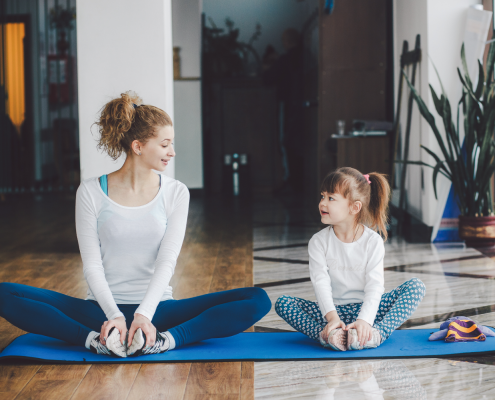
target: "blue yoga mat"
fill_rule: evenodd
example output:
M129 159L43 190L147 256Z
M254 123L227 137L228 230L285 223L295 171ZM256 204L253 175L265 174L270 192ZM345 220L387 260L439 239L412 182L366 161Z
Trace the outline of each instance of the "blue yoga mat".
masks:
M161 354L127 358L120 358L94 354L83 347L75 346L59 340L36 334L28 334L18 337L0 353L0 360L15 359L21 358L61 363L132 363L214 361L253 361L349 359L373 359L430 357L475 354L495 352L495 337L490 337L484 342L456 343L446 343L442 341L429 342L428 338L433 329L419 329L415 330L396 330L389 339L377 348L368 350L339 352L321 347L318 343L298 332L270 333L243 333L227 338L207 340Z

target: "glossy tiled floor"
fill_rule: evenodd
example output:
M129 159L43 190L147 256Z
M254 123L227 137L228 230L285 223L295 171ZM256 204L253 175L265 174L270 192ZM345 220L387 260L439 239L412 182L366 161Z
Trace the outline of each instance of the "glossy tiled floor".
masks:
M255 363L255 398L266 399L453 399L495 399L495 357L481 357L477 359L466 358L448 359L410 359L398 360L282 362ZM467 248L462 244L437 245L425 244L409 244L397 238L393 238L386 243L385 270L385 290L389 291L412 277L418 277L426 284L427 290L425 298L411 318L401 328L438 328L439 322L455 315L468 316L486 325L495 326L495 261L475 249ZM307 206L270 199L255 202L253 235L254 283L267 291L273 304L282 293L315 301L315 296L309 278L307 244L312 235L324 227ZM256 325L256 331L293 330L273 310Z

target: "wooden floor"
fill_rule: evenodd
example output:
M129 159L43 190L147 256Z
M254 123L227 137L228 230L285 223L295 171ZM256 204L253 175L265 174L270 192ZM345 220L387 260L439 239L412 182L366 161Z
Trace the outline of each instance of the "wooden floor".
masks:
M0 399L250 399L254 398L253 362L223 362L219 363L196 363L96 365L62 365L0 364ZM77 246L74 223L74 199L53 197L38 201L23 199L0 202L0 281L15 282L53 290L84 299L87 287L82 272L82 265ZM245 205L224 201L192 199L185 240L172 281L175 299L181 299L217 291L253 285L252 260L252 235L251 214ZM0 318L0 350L24 332Z

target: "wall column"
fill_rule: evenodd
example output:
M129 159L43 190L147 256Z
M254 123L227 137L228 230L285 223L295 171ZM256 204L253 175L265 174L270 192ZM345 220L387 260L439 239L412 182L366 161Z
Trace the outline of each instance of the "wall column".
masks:
M98 116L98 112L105 103L128 90L133 90L143 99L144 104L151 104L165 110L174 120L173 99L173 63L171 9L171 0L148 0L144 1L126 0L77 0L78 85L81 180L115 171L123 164L124 156L114 162L106 155L96 149L98 135L95 127L91 128ZM174 161L167 167L166 174L174 178Z
M180 77L176 78L174 84L174 99L176 138L175 142L177 155L176 171L176 178L192 189L203 189L203 157L202 124L201 89L201 22L202 0L172 0L173 30L173 45L180 48Z

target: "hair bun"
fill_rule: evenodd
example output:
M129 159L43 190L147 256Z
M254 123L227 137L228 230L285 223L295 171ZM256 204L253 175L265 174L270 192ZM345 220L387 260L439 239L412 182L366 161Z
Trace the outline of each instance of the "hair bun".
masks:
M122 143L125 134L130 130L136 114L135 109L143 103L141 99L134 91L128 91L121 94L120 98L115 99L106 104L103 108L99 119L96 123L100 134L100 138L98 147L103 148L113 159L117 159L124 150Z
M133 140L138 140L144 143L153 135L157 126L173 126L172 121L166 112L158 108L151 105L143 106L142 100L134 91L128 91L121 94L119 98L114 99L109 102L103 107L99 118L95 123L101 136L97 147L107 152L109 156L115 160L123 153L129 153Z

